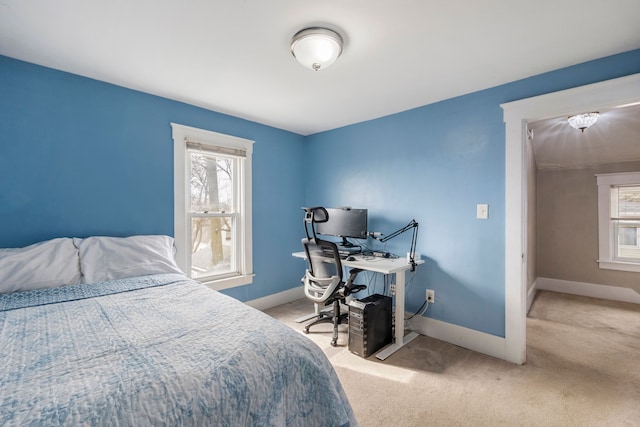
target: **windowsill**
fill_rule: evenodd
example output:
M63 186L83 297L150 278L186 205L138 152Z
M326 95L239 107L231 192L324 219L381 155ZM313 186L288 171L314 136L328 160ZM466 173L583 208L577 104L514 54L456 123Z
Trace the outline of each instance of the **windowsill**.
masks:
M205 281L199 281L210 288L218 291L221 290L232 288L249 284L253 282L254 273L249 275L237 276L217 280Z
M640 263L628 262L604 260L598 260L599 266L601 269L605 269L625 271L636 272L640 272Z

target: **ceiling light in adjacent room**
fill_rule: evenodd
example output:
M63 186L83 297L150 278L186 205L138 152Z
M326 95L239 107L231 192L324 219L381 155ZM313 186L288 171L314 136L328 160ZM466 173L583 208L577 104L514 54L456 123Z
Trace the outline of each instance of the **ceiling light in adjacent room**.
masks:
M339 34L331 30L324 28L307 28L296 33L291 40L291 52L298 62L305 67L316 71L327 68L333 64L340 55L342 51L342 39Z
M586 128L588 128L593 125L597 120L599 116L599 112L592 112L586 113L571 116L567 119L569 123L573 128L581 130L583 133Z

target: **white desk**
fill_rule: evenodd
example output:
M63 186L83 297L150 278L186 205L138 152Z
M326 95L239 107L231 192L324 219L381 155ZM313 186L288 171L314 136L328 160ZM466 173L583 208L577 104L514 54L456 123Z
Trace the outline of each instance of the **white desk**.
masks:
M387 275L388 274L396 273L395 294L395 329L394 342L385 347L376 354L377 359L383 360L420 335L414 331L404 336L404 320L406 272L411 269L411 265L407 262L406 258L395 258L365 257L361 255L355 255L356 260L350 261L345 259L341 261L343 267L358 268ZM306 258L305 252L296 252L291 255L300 258ZM417 265L424 263L424 260L416 260Z

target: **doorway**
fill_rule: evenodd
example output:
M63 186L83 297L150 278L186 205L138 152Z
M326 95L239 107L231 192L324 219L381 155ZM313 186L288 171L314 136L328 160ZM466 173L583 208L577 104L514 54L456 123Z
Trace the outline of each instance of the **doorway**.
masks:
M503 104L505 129L505 360L519 364L526 363L526 325L528 280L530 266L528 260L528 222L530 169L532 162L527 149L527 123L548 118L571 115L576 112L613 108L633 104L640 103L640 73L625 77Z

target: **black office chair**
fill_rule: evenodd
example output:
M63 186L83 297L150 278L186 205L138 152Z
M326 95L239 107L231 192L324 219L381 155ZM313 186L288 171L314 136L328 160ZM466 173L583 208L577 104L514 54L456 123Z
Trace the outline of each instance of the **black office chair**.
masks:
M320 239L316 236L315 223L328 222L329 216L325 208L321 207L314 208L305 208L305 231L307 236L302 241L308 263L308 267L303 278L305 296L316 304L333 305L332 312L320 311L313 320L307 323L303 329L304 333L308 333L311 326L320 323L333 323L333 333L331 345L336 347L338 335L338 325L347 319L348 313L341 313L340 304L345 302L346 297L367 288L363 285L354 285L354 281L361 269L354 268L349 271L349 277L345 283L343 279L343 270L340 256L336 243ZM309 226L313 232L309 235Z

